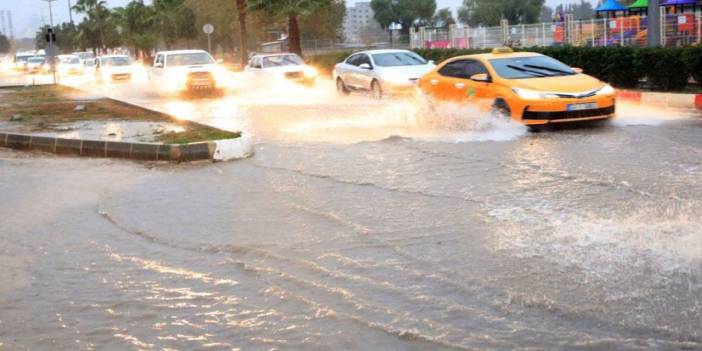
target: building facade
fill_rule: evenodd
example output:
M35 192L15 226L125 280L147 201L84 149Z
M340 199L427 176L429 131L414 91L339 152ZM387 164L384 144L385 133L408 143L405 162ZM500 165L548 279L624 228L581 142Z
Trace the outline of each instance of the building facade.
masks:
M353 7L347 7L343 28L344 40L349 43L357 43L362 41L362 33L365 28L371 25L377 25L377 23L374 19L374 14L369 2L356 2Z

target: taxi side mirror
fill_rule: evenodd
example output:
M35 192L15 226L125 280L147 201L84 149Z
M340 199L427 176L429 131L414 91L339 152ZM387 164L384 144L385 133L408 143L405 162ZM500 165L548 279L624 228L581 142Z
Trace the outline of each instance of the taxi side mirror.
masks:
M581 68L576 67L572 67L573 71L574 71L578 74L579 74L583 73L583 69Z
M482 73L480 74L476 74L470 77L470 78L472 81L489 83L491 80L488 74Z

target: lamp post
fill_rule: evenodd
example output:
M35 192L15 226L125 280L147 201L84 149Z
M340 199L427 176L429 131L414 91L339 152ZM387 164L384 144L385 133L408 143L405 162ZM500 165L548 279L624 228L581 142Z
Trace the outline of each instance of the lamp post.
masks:
M660 34L660 15L659 0L649 0L648 11L648 34L647 32L648 46L651 47L655 47L660 46L661 41Z

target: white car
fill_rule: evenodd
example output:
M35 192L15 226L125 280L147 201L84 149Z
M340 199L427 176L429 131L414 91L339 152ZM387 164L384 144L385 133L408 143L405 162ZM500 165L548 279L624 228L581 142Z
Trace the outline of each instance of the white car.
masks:
M32 73L44 73L49 72L50 68L48 64L45 56L36 56L29 58L25 67L25 71Z
M167 91L177 92L201 90L212 91L225 86L224 80L226 76L225 70L219 66L215 60L208 52L200 50L180 50L178 51L164 51L156 54L153 65L148 71L149 79L154 83Z
M78 75L83 73L84 67L80 61L80 57L73 55L58 55L56 58L57 68L57 72L61 75Z
M95 54L92 52L75 52L71 54L77 56L78 56L82 65L83 64L84 67L93 67L95 64L96 59L95 58Z
M131 80L134 73L133 63L129 56L125 55L107 55L101 56L96 60L95 74L98 81L105 82L127 81Z
M250 58L249 64L244 71L258 76L276 79L286 79L307 84L313 84L318 76L317 70L307 65L301 57L293 53L279 53L275 54L257 54Z
M415 53L407 50L370 50L352 54L344 61L336 65L333 71L333 77L336 83L337 90L341 95L346 95L353 91L370 91L374 97L379 98L387 94L409 93L415 91L418 80L425 74L432 70L435 66L434 61L428 61Z

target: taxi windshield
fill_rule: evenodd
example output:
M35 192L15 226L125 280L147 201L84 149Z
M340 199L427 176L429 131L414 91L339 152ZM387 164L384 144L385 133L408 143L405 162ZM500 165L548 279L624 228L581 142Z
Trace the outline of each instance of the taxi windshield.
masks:
M427 62L422 58L418 55L410 52L394 52L392 53L388 53L376 54L372 55L374 61L377 66L386 67L402 66L425 65Z
M127 57L109 57L105 58L101 58L101 64L104 66L127 66L131 64L130 59Z
M79 58L77 57L68 57L62 59L61 62L65 64L79 64L80 62Z
M572 68L559 61L547 56L539 55L538 56L516 57L489 60L491 64L499 76L506 79L521 79L545 77L564 76L575 75L576 73Z
M263 67L274 67L294 65L300 65L304 64L303 60L297 55L279 55L275 56L271 56L262 58Z
M168 66L186 66L193 65L214 64L214 61L210 55L204 52L199 52L195 53L173 54L168 55L167 62L168 60Z

